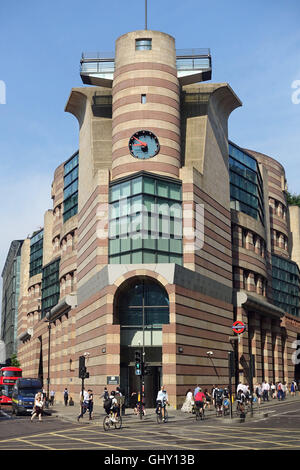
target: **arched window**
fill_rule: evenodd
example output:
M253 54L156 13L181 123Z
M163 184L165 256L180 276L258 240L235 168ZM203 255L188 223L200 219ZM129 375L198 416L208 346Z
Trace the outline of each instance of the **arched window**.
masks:
M169 299L166 290L156 282L152 280L135 278L121 287L117 300L116 317L115 316L116 322L123 326L136 326L136 327L156 325L157 326L169 323Z

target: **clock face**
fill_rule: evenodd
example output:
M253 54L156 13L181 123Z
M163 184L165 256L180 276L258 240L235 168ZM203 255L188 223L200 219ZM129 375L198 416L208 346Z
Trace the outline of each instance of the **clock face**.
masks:
M134 133L131 137L129 141L129 148L131 155L139 159L146 159L151 158L158 154L160 148L158 138L150 131L145 130L141 130Z

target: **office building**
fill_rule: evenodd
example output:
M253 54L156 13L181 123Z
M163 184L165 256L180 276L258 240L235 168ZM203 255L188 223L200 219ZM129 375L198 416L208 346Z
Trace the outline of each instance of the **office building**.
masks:
M209 49L177 51L173 37L157 31L143 30L126 34L117 39L115 54L81 55L81 76L85 86L72 89L65 110L75 116L79 125L79 149L56 169L51 190L53 209L46 211L43 231L24 241L21 260L21 279L18 324L20 341L18 355L26 375L42 377L46 385L48 378L59 399L65 386L77 398L81 387L78 371L78 358L84 354L89 375L86 383L98 395L105 387L114 388L118 384L128 396L139 387L140 377L135 374L135 351L141 351L149 373L144 379L147 406L153 406L159 385L165 384L172 405L180 408L187 390L199 384L208 389L214 384L228 385L228 352L235 352L235 381L249 382L249 355L255 356L254 382L292 380L295 374L295 365L292 361L292 345L300 331L299 310L299 268L291 258L291 240L285 192L285 176L283 167L271 157L243 148L228 140L228 118L242 103L227 83L211 83L211 58ZM235 320L243 321L247 328L238 342L231 328Z

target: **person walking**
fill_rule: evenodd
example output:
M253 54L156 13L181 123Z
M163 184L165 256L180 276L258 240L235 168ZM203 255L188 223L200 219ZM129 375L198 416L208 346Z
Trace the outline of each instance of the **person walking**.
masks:
M31 419L31 423L35 417L38 416L38 420L41 421L42 421L42 413L44 404L41 393L38 393L35 398L35 401L33 413Z
M88 407L89 415L89 420L92 420L93 414L93 404L94 406L93 398L93 394L92 390L89 389L88 391L89 397Z
M186 394L185 400L182 406L181 411L187 413L191 413L193 409L194 402L193 398L193 394L191 389L188 389L187 393Z
M210 408L212 400L211 394L208 391L208 389L205 389L204 392L206 399L206 403L208 407L209 411L210 409Z
M295 395L296 388L295 387L295 381L292 381L291 383L290 390L291 396L294 397Z
M160 405L161 409L161 410L163 421L165 421L165 407L168 403L168 396L167 392L164 388L164 386L161 386L161 388L158 392L156 400L157 405L156 412L158 412L158 408Z
M282 382L281 384L281 382L278 382L277 389L277 397L280 402L283 398Z
M53 390L51 390L50 393L50 405L53 406L54 404L55 395L55 391Z
M282 399L284 400L286 398L288 390L287 389L286 382L284 381L282 385Z
M258 383L255 390L256 396L257 396L258 404L259 405L261 404L262 388L260 383Z
M80 395L81 412L77 418L78 423L79 421L79 419L84 417L83 416L86 412L88 410L89 404L89 393L83 387L83 395L81 390Z
M64 403L66 407L68 405L69 393L67 388L65 388L64 391Z
M269 401L269 394L270 386L268 382L264 381L263 380L262 387L263 401L266 402L264 401Z
M276 398L276 386L273 381L271 384L271 398L274 399Z

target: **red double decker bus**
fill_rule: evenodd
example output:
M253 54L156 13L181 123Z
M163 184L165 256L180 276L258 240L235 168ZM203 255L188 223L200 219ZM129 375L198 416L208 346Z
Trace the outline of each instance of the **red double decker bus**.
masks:
M22 377L22 369L17 367L9 366L5 366L0 369L0 405L10 405L12 402L12 393L14 385L18 378Z

